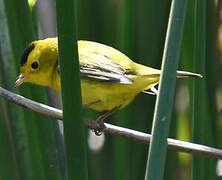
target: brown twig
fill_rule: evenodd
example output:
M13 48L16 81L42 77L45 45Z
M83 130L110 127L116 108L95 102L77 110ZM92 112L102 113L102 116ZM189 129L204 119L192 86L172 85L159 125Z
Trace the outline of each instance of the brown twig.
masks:
M41 103L39 103L29 99L17 94L11 92L1 87L0 88L0 96L7 100L8 101L27 108L42 114L52 117L56 119L62 120L63 118L62 110L57 109L46 105ZM167 142L170 149L172 149L183 152L194 154L206 155L207 156L214 157L222 159L222 150L204 145L197 144L168 138ZM117 126L106 123L105 122L105 127L104 132L107 133L121 136L125 138L139 142L148 144L149 143L151 139L151 135L130 129ZM94 121L85 121L85 124L87 128L92 129L98 129L99 125Z

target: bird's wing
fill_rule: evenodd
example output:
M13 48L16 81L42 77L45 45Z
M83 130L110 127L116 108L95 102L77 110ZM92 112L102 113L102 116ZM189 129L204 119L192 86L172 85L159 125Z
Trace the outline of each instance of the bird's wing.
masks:
M126 84L131 84L132 82L132 80L128 78L126 74L126 70L124 69L119 65L114 63L110 60L108 56L100 54L91 54L89 58L89 56L80 56L80 77L83 79L93 80L97 81L110 82L116 82Z
M120 65L113 63L105 56L100 54L97 54L99 55L89 57L85 56L84 57L80 55L80 78L82 79L99 81L106 82L116 82L124 84L131 84L132 82L132 80L127 77L126 72ZM60 72L60 66L57 62L56 67L56 69L59 74Z

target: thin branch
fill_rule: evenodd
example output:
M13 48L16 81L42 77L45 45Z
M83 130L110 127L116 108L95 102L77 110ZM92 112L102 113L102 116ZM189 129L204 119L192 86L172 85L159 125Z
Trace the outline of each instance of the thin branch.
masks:
M43 114L56 119L62 120L63 118L62 110L57 109L46 105L41 103L39 103L29 99L17 94L11 92L1 87L0 88L0 96L2 97L8 101L27 108L39 113ZM222 150L204 145L197 144L168 138L167 140L168 142L168 147L175 150L188 153L209 156L217 158L222 159ZM117 126L106 123L105 122L105 127L104 132L115 135L118 135L128 139L147 144L150 143L151 135L130 129ZM98 129L99 125L94 121L85 121L85 124L87 128L92 129Z

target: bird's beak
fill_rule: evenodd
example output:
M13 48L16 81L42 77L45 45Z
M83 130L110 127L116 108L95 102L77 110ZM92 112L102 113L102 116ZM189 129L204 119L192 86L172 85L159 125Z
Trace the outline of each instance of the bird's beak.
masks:
M24 83L27 79L27 77L21 74L20 74L15 83L15 86L18 87Z

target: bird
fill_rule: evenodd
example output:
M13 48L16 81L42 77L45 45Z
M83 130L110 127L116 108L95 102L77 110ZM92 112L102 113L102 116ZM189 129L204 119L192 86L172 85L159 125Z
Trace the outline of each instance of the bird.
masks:
M133 61L123 53L116 49L106 45L96 42L84 40L77 40L80 71L80 78L82 101L83 106L102 113L96 120L101 123L109 116L116 111L126 106L141 92L146 92L150 89L150 93L156 94L155 87L159 82L161 70L153 68L137 63ZM31 42L24 50L21 57L20 68L20 74L15 83L16 88L26 82L48 87L59 93L61 91L58 46L58 37L48 38ZM177 77L195 77L202 78L201 74L185 71L177 71Z

